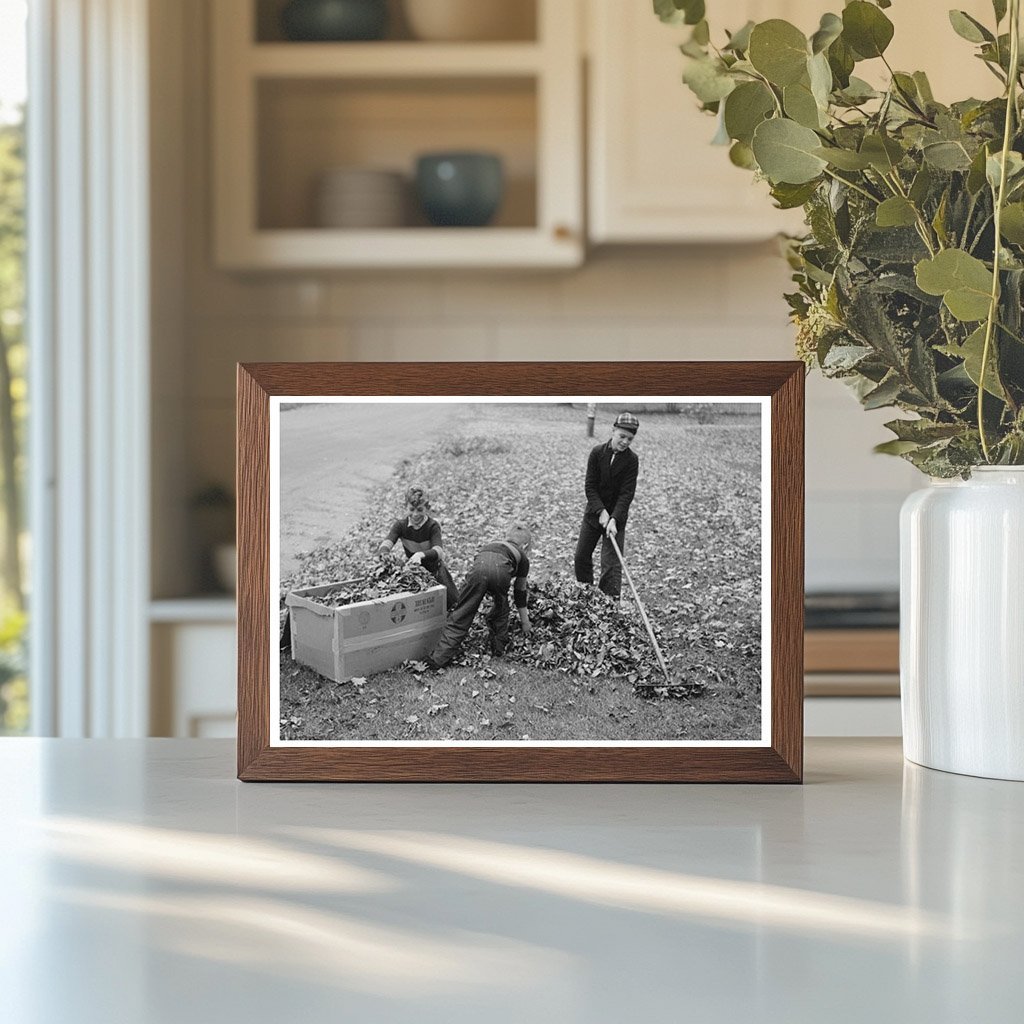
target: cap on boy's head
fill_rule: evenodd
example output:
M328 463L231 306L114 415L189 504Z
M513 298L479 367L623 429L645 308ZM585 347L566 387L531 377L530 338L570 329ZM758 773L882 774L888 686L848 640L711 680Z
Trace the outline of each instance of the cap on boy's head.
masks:
M635 435L639 426L639 421L637 417L630 412L622 411L616 418L612 427L627 431L631 434Z
M522 548L529 546L532 539L532 535L529 527L522 523L516 523L509 529L506 540Z
M407 506L414 509L424 509L429 508L430 504L428 494L423 488L416 486L410 486L405 493L405 501Z

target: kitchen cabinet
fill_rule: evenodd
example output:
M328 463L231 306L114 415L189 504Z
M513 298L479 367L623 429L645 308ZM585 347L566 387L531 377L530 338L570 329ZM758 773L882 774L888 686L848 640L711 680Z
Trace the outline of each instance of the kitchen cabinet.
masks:
M186 738L221 738L235 736L236 702L236 610L234 600L227 596L155 601L150 606L151 636L151 735Z
M423 42L401 37L369 42L292 42L280 38L274 0L220 0L212 6L212 121L214 246L217 265L232 269L399 267L574 266L583 256L581 74L578 5L560 0L536 0L534 39L480 42ZM319 227L313 197L323 176L340 168L398 172L409 181L420 153L467 150L494 152L502 158L507 186L496 221L487 227L430 227L411 200L402 226L371 228Z
M799 212L774 210L766 184L754 182L750 173L730 164L727 148L709 144L716 131L715 119L699 111L696 101L681 79L684 62L677 46L689 36L689 27L664 25L654 16L649 3L624 3L619 0L588 0L588 226L593 243L632 242L700 242L765 240L782 231L798 231L803 221ZM716 37L725 27L736 29L752 18L783 17L806 23L798 8L820 9L820 0L744 0L726 5L709 2L708 16Z
M615 0L588 0L588 219L590 240L595 243L752 241L803 229L802 212L775 210L765 183L754 182L750 173L730 164L726 148L709 144L717 127L714 119L700 112L694 97L680 80L684 63L677 46L688 37L689 27L664 25L653 15L650 3ZM972 46L954 34L945 11L927 0L903 0L885 11L897 29L887 57L896 69L926 70L937 98L943 101L996 94L999 84L972 55ZM843 7L820 0L709 0L707 7L713 38L721 38L723 28L738 29L748 20L785 18L810 35L824 11ZM859 63L857 74L879 85L888 75L880 61ZM957 5L989 24L993 16L988 0L973 0Z
M805 683L805 734L821 736L898 736L902 730L899 690L899 636L897 628L812 628L805 631L804 653Z

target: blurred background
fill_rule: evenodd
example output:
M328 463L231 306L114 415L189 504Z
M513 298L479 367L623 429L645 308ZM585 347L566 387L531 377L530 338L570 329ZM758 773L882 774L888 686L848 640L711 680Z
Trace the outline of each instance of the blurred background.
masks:
M0 398L3 596L0 605L0 716L3 732L76 735L232 735L234 725L233 495L235 362L272 360L531 360L790 359L795 349L784 301L789 275L775 236L802 230L799 215L777 211L748 173L732 166L681 80L683 29L660 25L648 0L86 0L0 0ZM890 413L865 413L841 385L809 377L807 400L808 732L878 734L898 732L895 596L899 505L921 482L908 464L872 453ZM940 100L991 95L995 86L929 0L895 0L894 67L912 35ZM708 0L713 38L751 18L784 17L812 33L825 0ZM965 9L987 17L989 4L978 0Z

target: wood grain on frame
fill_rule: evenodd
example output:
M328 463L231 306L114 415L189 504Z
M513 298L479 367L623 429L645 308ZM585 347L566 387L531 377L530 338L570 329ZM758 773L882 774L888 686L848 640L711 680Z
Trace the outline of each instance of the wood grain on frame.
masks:
M238 365L238 777L244 781L771 782L802 781L803 627L803 428L804 366L797 361L776 362L509 363L287 363ZM270 746L271 595L270 590L269 396L471 396L624 395L762 396L771 398L771 537L762 540L771 544L770 582L772 723L770 747L607 746L495 746L460 744L445 746Z

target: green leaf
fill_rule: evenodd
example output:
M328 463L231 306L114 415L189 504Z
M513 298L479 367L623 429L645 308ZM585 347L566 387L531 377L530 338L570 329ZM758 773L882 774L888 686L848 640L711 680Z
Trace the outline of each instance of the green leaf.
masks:
M818 178L827 164L814 151L820 146L820 140L814 131L783 118L777 118L759 123L753 135L752 148L760 169L772 183L804 184Z
M674 2L674 0L653 0L653 6L654 12L663 23L681 23L685 14Z
M695 25L705 18L705 0L682 0L685 13L684 22L689 25Z
M845 149L832 147L819 147L813 151L818 156L825 160L831 165L845 171L854 171L866 169L871 166L870 160L860 153Z
M1024 173L1024 157L1012 150L1006 154L1006 179L1008 192L1015 188L1015 183ZM986 176L989 183L994 192L998 189L1003 163L1003 155L1001 151L990 155L986 162Z
M981 325L959 346L939 346L937 350L951 357L963 360L963 368L975 386L980 386L982 362L984 350L985 325ZM990 342L989 355L985 372L985 391L1005 401L1005 392L999 380L996 364L997 353L994 339Z
M925 160L934 167L940 170L951 171L959 171L968 170L971 165L971 158L959 142L942 140L925 144L922 148L922 154Z
M708 23L705 19L701 19L694 27L691 37L692 41L701 46L707 46L710 41L710 31Z
M887 454L900 456L910 451L914 451L920 447L918 442L906 440L891 440L886 442L880 443L873 447L873 452L879 454Z
M804 75L809 54L807 38L795 26L781 19L771 19L754 26L751 33L748 58L755 68L770 82L781 87L796 83Z
M893 139L879 134L870 134L865 136L862 142L860 152L869 162L872 167L884 173L890 173L894 171L904 156L904 152L900 144Z
M817 180L797 185L783 182L774 185L771 189L771 194L779 209L791 209L803 206L816 192L818 185Z
M982 147L972 158L965 184L970 195L975 196L986 185L986 166L988 155L987 147Z
M1000 228L1002 237L1009 242L1019 245L1024 246L1024 203L1014 203L1006 206L1002 211Z
M948 13L950 22L955 32L963 38L973 43L980 44L987 41L993 42L996 36L975 19L965 12L951 9Z
M827 124L827 116L831 92L833 87L833 77L826 55L820 54L810 58L807 63L807 68L811 91L819 109L823 113L822 125Z
M855 104L859 104L878 97L881 94L868 83L856 76L850 76L848 84L842 91L843 98Z
M917 420L896 420L886 423L885 427L895 434L899 440L912 441L922 444L927 444L957 436L964 430L962 424L952 423L941 423L922 418Z
M863 0L853 0L843 10L843 38L853 51L862 59L880 57L884 52L893 38L894 30L892 22L874 5Z
M834 14L826 13L821 16L819 29L811 36L811 43L812 53L816 55L821 53L825 50L839 37L843 30L843 23L841 18Z
M653 0L653 10L662 22L669 24L680 24L695 25L705 17L705 0Z
M862 405L867 411L888 406L895 404L903 389L900 378L895 373L861 398Z
M916 205L920 207L924 202L930 191L934 180L934 176L927 164L922 164L920 169L915 176L908 194L909 199Z
M824 122L821 111L814 96L811 91L809 82L803 81L784 87L783 92L783 105L786 115L797 123L811 129L817 129L824 126Z
M738 53L746 53L749 47L751 33L756 23L752 21L748 21L742 28L731 34L729 41L724 48Z
M734 79L723 69L717 60L703 59L690 59L684 71L683 81L704 104L720 101L730 94L736 86Z
M911 109L922 106L922 100L918 93L917 84L912 76L901 72L895 72L892 77L892 84L901 103Z
M945 247L950 242L946 228L946 221L949 205L950 192L947 188L943 193L931 223L941 246Z
M1007 11L1007 0L993 0L993 7L997 26L1005 18Z
M851 75L855 65L855 56L841 35L827 50L829 64L837 88L844 89L848 87L851 81Z
M899 196L894 196L880 203L875 212L875 223L879 228L910 226L916 223L917 215L914 206L909 200Z
M741 141L735 141L730 149L729 156L731 163L746 170L757 170L758 168L753 152L749 145Z
M913 73L912 77L917 87L918 94L926 104L934 103L934 96L926 72L918 71Z
M725 125L730 137L749 145L756 127L775 111L775 100L769 88L761 82L747 82L739 84L725 101Z
M954 317L966 323L986 318L989 310L992 273L983 262L960 249L946 249L930 259L923 260L916 265L915 272L917 283L921 290L932 295L941 295L947 307Z

